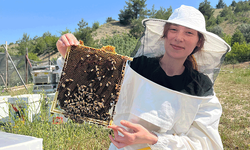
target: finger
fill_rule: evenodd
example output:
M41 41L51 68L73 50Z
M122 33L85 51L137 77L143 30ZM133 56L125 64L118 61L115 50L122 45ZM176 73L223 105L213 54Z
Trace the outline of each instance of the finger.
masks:
M132 134L126 130L127 129L121 128L116 129L125 136L130 136Z
M65 45L61 39L61 38L57 41L57 45L61 47L61 46L65 47Z
M131 129L135 131L135 132L138 131L138 125L130 122L128 121L122 120L120 121L121 125L122 125Z
M70 45L78 45L79 43L75 36L73 34L69 33L67 34L65 34L65 36L67 39Z
M108 126L108 128L110 128L114 130L114 133L116 131L117 133L117 131L121 132L124 136L127 135L129 135L131 133L129 132L124 128L119 126L113 125L112 126Z
M115 129L120 126L114 125L109 125L108 128Z
M128 145L127 144L116 141L116 139L114 139L110 134L109 137L112 143L119 149L124 147Z
M63 42L59 39L56 44L58 50L61 54L64 58L66 53L66 48L67 48Z
M73 38L75 45L79 45L79 43L80 43L74 35L73 34Z
M114 130L114 137L118 138L119 136L118 131L114 129L113 132Z
M70 46L70 44L66 35L62 35L64 36L60 36L62 37L58 40L61 40L65 46L68 46L66 47Z

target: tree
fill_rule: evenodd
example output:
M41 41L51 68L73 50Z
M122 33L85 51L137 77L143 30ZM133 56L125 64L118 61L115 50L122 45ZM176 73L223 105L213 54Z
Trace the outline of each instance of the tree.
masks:
M213 15L214 10L210 4L211 3L206 0L203 0L205 1L199 4L199 8L198 8L199 10L204 16L206 20L206 23L207 27L212 26L216 24L216 20Z
M231 11L231 7L227 7L225 4L225 6L221 12L220 11L220 15L216 16L218 17L219 16L223 18L224 20L228 20L231 19L231 21L234 17L233 18L234 15L232 9Z
M109 17L106 19L106 23L113 21L114 21L116 20L111 18L113 17Z
M36 43L34 52L38 55L42 54L46 51L47 47L45 40L41 37L40 37L36 39Z
M224 20L224 18L219 15L217 15L216 19L216 23L219 24L223 22Z
M156 11L155 12L154 7L153 5L152 11L150 15L151 18L154 18L167 20L170 16L172 13L172 7L171 6L166 10L165 8L161 7L160 6L160 10Z
M235 43L237 43L241 44L245 42L245 40L244 36L239 29L236 29L235 33L233 34L231 43L232 47Z
M64 30L57 31L59 32L61 36L67 33L72 33L71 30L66 27L67 28L63 31Z
M218 4L216 5L216 9L224 8L226 5L223 1L224 0L219 0Z
M246 12L250 10L250 4L249 6L250 3L246 1L244 3L243 1L239 1L236 5L234 11L236 13L242 12Z
M225 7L223 9L220 13L220 17L225 17L233 15L232 11L231 10L229 6L228 8L225 4Z
M46 32L41 36L43 37L39 37L35 39L35 43L34 50L31 52L38 54L38 55L43 54L57 52L56 42L58 41L59 37L56 36L51 34L50 32Z
M78 30L84 29L87 25L88 27L88 23L84 21L83 17L80 22L79 20L79 23L77 24L78 26Z
M56 52L58 51L56 45L56 43L58 40L60 38L54 35L49 34L45 36L43 35L44 40L46 44L46 51L50 53L53 52L51 53Z
M131 23L133 19L138 19L138 18L147 16L148 10L145 10L146 6L145 2L147 1L145 0L129 0L128 2L126 1L127 6L124 6L124 10L120 10L120 14L118 14L120 23L126 25L127 25Z
M199 8L198 8L201 13L206 17L207 17L208 20L212 15L213 17L213 14L214 10L210 4L211 3L206 0L203 0L205 1L199 4Z
M236 5L237 4L235 0L233 0L230 6L235 7Z
M17 48L19 56L20 55L25 55L26 53L26 49L27 47L29 51L32 51L34 46L32 42L31 41L30 36L26 33L24 33L22 39L17 41L16 43L18 44Z
M221 37L225 36L224 35L223 29L219 26L217 26L219 25L215 26L209 29L208 31L209 31Z
M149 16L151 18L163 19L167 20L170 16L172 13L172 9L171 5L167 10L165 8L161 7L160 10L156 10L155 11L154 6L153 4L151 11L150 9L149 13L150 11ZM142 20L146 18L143 17L141 17L137 19L133 19L131 23L131 27L132 29L130 30L130 34L136 38L140 38L143 32L144 32L144 28L142 24Z
M130 33L133 37L137 38L141 38L140 37L144 31L144 28L142 24L142 20L145 18L140 17L142 18L137 19L133 19L131 24L131 28Z
M250 41L250 24L242 24L238 26L237 29L239 29L243 35L247 43L249 43Z
M78 24L79 28L78 26L78 30L77 28L76 31L73 33L77 39L82 40L84 43L84 45L92 47L93 47L97 46L95 44L94 38L93 40L91 33L92 33L92 28L86 26L89 24L83 20L85 19L81 19L81 20Z
M98 29L100 24L97 20L96 22L94 22L92 26L92 30L94 31Z

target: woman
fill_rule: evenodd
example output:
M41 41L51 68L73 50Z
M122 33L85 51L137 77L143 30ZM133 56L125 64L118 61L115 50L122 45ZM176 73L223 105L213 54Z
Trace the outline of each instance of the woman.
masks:
M221 106L213 91L213 83L216 77L216 71L226 54L231 48L221 38L205 30L205 17L196 9L192 7L183 5L175 10L168 20L147 19L143 21L146 29L140 41L141 42L133 61L127 64L123 83L120 96L116 108L116 114L114 117L114 125L109 126L114 132L114 137L109 136L112 143L109 149L115 149L119 148L130 149L140 149L148 146L153 149L223 149L222 143L218 131L218 125L221 113ZM75 45L79 43L72 34L66 34L60 38L57 44L58 49L64 57L66 46Z

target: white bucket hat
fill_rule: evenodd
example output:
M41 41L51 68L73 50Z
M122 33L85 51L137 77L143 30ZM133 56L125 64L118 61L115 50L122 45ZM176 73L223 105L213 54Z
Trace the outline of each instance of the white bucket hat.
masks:
M205 19L203 15L200 11L193 7L189 6L181 5L181 7L174 10L174 11L168 20L154 19L153 18L145 19L142 22L145 28L144 34L142 36L139 41L136 50L135 48L136 53L134 57L138 57L139 56L144 55L148 57L158 57L164 55L165 51L164 46L164 39L162 38L165 24L167 23L171 23L187 27L198 31L204 35L205 41L203 48L201 50L194 54L194 56L197 62L199 72L206 74L210 77L211 81L214 82L219 72L222 63L227 52L231 51L231 47L222 39L218 36L210 32L206 31L206 26Z

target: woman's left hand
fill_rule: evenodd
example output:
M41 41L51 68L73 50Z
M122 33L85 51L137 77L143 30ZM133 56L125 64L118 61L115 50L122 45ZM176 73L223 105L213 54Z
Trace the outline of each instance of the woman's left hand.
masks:
M131 129L132 132L127 131L127 130L120 126L114 125L109 126L107 127L113 129L114 133L114 139L112 135L109 135L109 137L112 143L119 149L129 145L138 144L150 144L152 145L156 143L158 139L156 135L148 131L147 129L142 126L141 125L132 123L128 121L123 120L119 123L124 126ZM118 135L118 131L124 135L125 136Z

